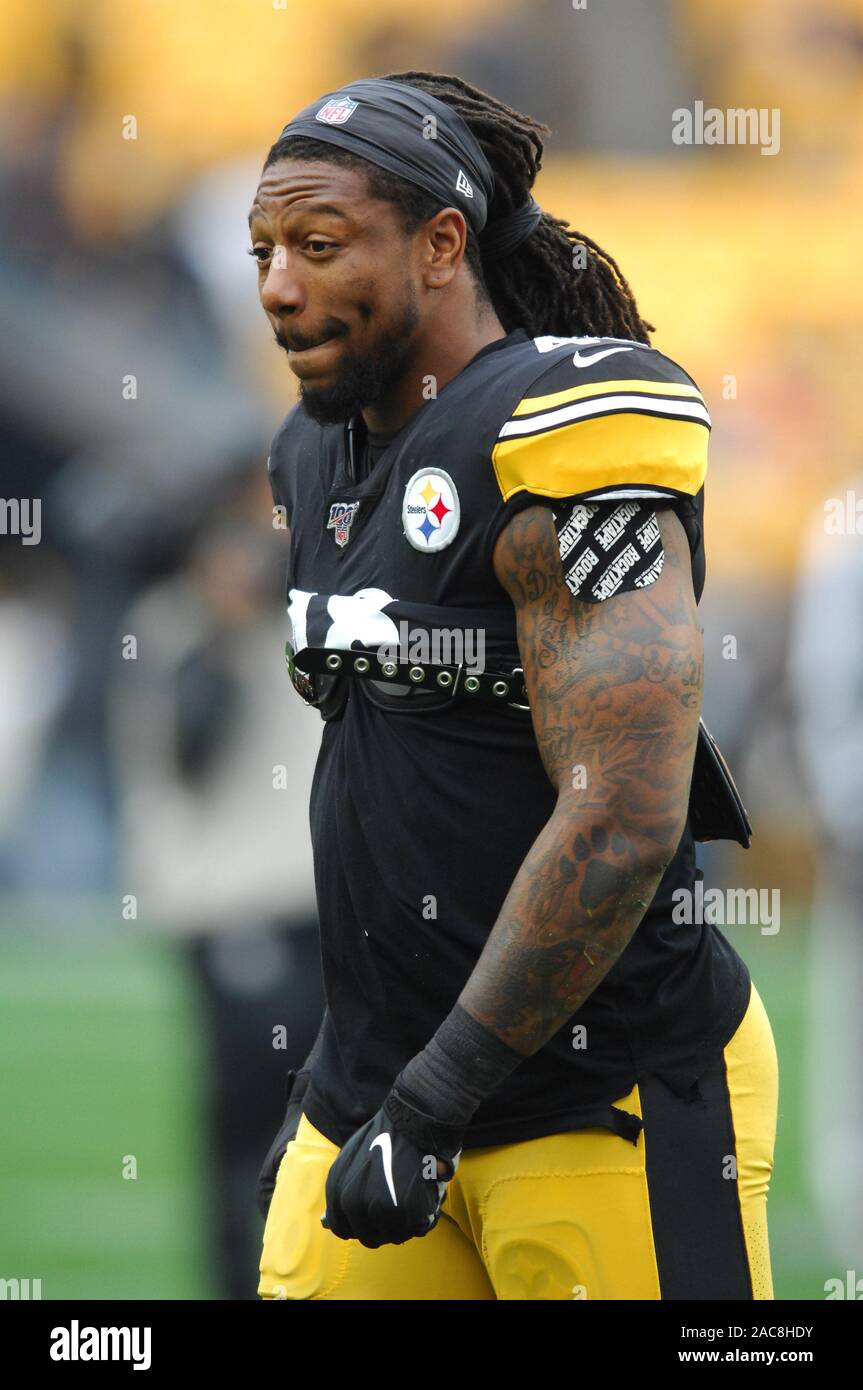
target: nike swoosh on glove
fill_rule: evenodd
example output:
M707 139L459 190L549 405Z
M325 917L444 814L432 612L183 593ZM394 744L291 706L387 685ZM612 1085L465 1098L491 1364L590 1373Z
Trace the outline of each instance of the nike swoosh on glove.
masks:
M326 1212L321 1222L340 1239L356 1239L370 1249L386 1244L400 1245L412 1238L426 1235L437 1223L448 1182L456 1172L461 1150L464 1127L438 1121L416 1109L394 1090L390 1094L379 1112L346 1143L330 1169L326 1185ZM440 1159L447 1163L444 1176Z

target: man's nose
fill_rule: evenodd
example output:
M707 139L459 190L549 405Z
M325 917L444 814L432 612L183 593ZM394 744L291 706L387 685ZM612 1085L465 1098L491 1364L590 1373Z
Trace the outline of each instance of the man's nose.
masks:
M261 289L261 303L266 312L277 316L284 313L299 314L305 308L305 291L301 278L297 273L296 260L288 254L284 247L276 246L274 251L267 274Z

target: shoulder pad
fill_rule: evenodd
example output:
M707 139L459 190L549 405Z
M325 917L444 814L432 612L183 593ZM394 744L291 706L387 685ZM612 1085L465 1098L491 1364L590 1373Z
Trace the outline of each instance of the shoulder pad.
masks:
M533 340L538 356L535 376L500 429L491 456L503 501L523 491L553 498L576 496L604 498L696 495L704 483L711 420L699 389L683 369L653 348L633 340L589 337L540 337Z

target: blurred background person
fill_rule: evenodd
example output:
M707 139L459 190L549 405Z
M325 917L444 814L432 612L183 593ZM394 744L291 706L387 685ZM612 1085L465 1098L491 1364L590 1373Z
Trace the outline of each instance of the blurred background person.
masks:
M120 883L134 897L140 921L178 937L197 989L206 1035L208 1228L221 1297L254 1297L260 1226L255 1199L258 1169L284 1110L286 1070L300 1068L313 1044L323 1011L311 851L304 803L297 791L311 780L319 736L299 711L288 709L283 662L284 639L277 548L255 478L245 508L238 501L222 506L190 541L187 558L176 574L147 589L121 619L123 642L134 641L135 658L116 663L111 695L116 775L120 800Z
M853 1270L863 1248L863 1210L859 1197L863 1155L863 1015L859 1006L863 993L863 641L863 474L846 481L815 515L802 550L789 657L802 788L817 849L817 876L810 923L806 1057L806 1158L814 1192L837 1262Z

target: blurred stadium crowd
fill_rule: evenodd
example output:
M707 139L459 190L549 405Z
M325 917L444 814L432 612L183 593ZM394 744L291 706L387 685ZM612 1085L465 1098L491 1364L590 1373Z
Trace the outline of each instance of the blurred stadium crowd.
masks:
M705 716L732 764L757 830L752 849L704 852L708 881L782 890L782 932L765 939L754 926L730 928L776 1021L783 1085L774 1244L778 1296L822 1297L817 1274L862 1259L863 1057L863 870L863 411L858 375L863 289L857 270L863 173L863 0L588 0L584 7L559 0L440 0L431 9L378 0L301 7L292 0L60 1L36 6L10 0L0 40L0 440L4 498L42 499L40 543L0 536L0 889L4 905L0 961L26 928L33 960L6 978L21 982L29 968L63 995L63 948L74 925L120 938L131 972L144 934L177 963L189 990L177 1008L201 1047L188 1084L202 1149L187 1182L210 1186L213 1234L176 1296L253 1296L256 1167L280 1118L285 1070L304 1057L322 1010L305 808L320 723L295 700L283 670L282 559L264 470L269 439L293 400L293 380L259 309L244 222L266 151L292 112L349 78L412 67L455 72L547 122L554 131L536 193L541 203L608 247L623 267L662 348L694 374L713 411L712 471L708 484L708 583L702 611L708 657ZM682 148L671 143L672 112L700 100L711 106L780 109L781 153L771 158L750 147ZM84 1282L71 1263L54 1288L106 1297L127 1269L121 1260ZM1 1175L14 1198L28 1151L14 1146ZM838 533L825 525L825 503L838 498L850 518L862 514ZM26 1223L9 1230L5 1258L26 1262ZM285 1050L272 1048L273 1024L289 1026Z

